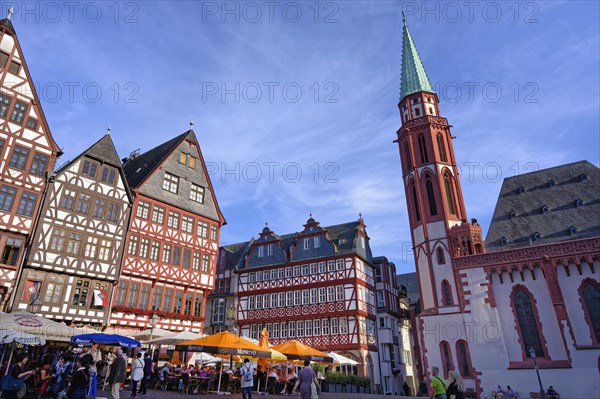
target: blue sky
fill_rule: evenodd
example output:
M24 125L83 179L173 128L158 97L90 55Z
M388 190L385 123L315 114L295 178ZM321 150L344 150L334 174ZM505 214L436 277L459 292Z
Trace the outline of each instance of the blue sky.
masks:
M591 1L476 2L469 8L462 2L341 1L337 2L239 2L145 1L141 2L75 2L71 9L63 2L17 2L13 21L54 136L65 153L59 163L69 160L104 134L109 123L121 157L136 149L147 150L185 131L192 120L223 212L229 223L222 230L222 242L228 244L256 237L267 219L272 230L280 234L300 231L310 211L323 226L355 220L362 211L375 255L384 255L396 263L399 273L414 270L398 149L393 141L400 124L398 108L402 39L401 9L406 9L408 23L430 79L441 98L441 112L453 126L455 152L463 173L461 180L469 217L477 217L486 233L503 177L584 159L599 165L600 3ZM3 13L10 2L1 2Z

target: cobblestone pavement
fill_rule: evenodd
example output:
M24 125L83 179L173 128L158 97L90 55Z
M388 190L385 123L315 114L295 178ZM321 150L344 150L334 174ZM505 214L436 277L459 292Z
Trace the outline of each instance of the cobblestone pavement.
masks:
M241 393L235 393L227 395L205 394L191 394L187 395L174 391L148 390L147 396L137 396L136 399L224 399L241 399ZM389 396L370 394L336 393L321 393L318 399L374 399L391 398L414 399L424 399L400 396ZM260 395L254 392L253 399L268 398L267 397L285 399L283 398L300 399L299 395L288 396L274 395ZM113 399L109 391L98 391L97 395L97 399ZM126 390L122 390L120 394L120 399L129 399L130 391Z

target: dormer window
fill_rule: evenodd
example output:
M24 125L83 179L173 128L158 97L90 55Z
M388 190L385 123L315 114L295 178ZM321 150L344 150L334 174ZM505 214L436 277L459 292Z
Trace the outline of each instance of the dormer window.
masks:
M583 201L581 199L577 199L575 202L575 207L581 207L583 205Z
M555 186L556 184L557 183L553 180L551 180L548 182L548 186L551 187Z
M541 208L541 212L544 213L548 213L549 211L549 207L545 205L544 204Z
M512 218L510 219L517 217L517 213L515 211L511 211L509 214L509 218Z
M258 249L258 257L260 258L264 257L264 246L259 246Z
M573 226L572 225L569 229L570 236L571 235L575 235L577 232L577 228Z
M541 233L537 232L535 232L532 237L534 241L536 241L541 240L542 236Z
M305 238L303 241L303 246L304 250L308 250L310 247L310 242L309 238Z
M587 174L583 173L579 175L579 180L580 182L588 179L588 178Z
M507 245L508 241L506 237L502 236L504 237L501 237L499 241L501 246L503 246Z
M267 256L272 256L273 254L273 244L268 244L267 247Z

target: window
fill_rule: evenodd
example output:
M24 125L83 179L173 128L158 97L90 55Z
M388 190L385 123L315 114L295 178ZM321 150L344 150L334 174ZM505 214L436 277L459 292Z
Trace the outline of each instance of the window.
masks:
M254 296L249 296L248 299L248 309L250 310L254 310L256 306L256 297Z
M303 241L303 246L304 250L308 250L310 247L310 242L309 238L305 238Z
M302 265L301 268L302 275L305 276L309 274L309 266L305 264L306 265Z
M154 222L162 225L164 221L165 209L165 208L156 205L153 207L152 220Z
M192 183L191 182L190 199L190 200L200 203L204 203L205 188L199 185Z
M182 218L181 231L189 233L193 233L194 229L194 219L191 217L187 216L183 216Z
M282 292L281 291L278 295L278 301L279 307L285 307L286 303L286 296L285 298L286 293Z
M15 75L18 75L19 73L20 68L20 64L13 60L14 61L11 61L9 68L9 72Z
M328 302L334 302L335 300L335 287L331 286L329 286L327 287L328 295Z
M150 285L142 284L141 288L138 307L142 309L148 309L151 286Z
M44 278L43 273L35 272L31 271L27 273L27 279L25 284L25 288L22 293L21 300L29 303L38 298L42 285Z
M286 306L293 306L293 292L289 291L287 292L286 293Z
M430 175L425 178L427 195L430 213L431 216L437 215L437 210L435 197L433 187L433 186Z
M170 211L168 215L167 224L167 226L174 229L178 229L179 227L180 214L175 212Z
M248 274L248 281L251 282L255 282L255 273L252 272Z
M336 286L336 297L337 301L343 301L344 299L344 286L340 285Z
M180 265L181 255L181 247L177 246L174 246L173 248L172 265L178 266Z
M309 303L309 290L307 289L303 290L302 291L302 304L305 305Z
M453 369L453 367L450 347L448 343L449 342L443 341L440 344L440 350L442 362L443 370L445 376L448 376L448 372Z
M104 213L106 208L106 201L98 198L99 199L95 199L94 205L93 216L94 217L101 219L104 217Z
M190 266L191 258L192 251L190 249L186 248L184 248L183 253L182 263L182 267L187 268L191 267Z
M299 265L295 265L294 267L293 265L293 276L296 277L300 276L300 267Z
M203 296L201 295L197 295L195 299L194 308L194 316L197 317L202 317L203 315L202 307L203 305Z
M439 246L436 251L437 261L438 265L442 265L446 263L445 258L445 256L443 248L440 246Z
M337 335L338 333L338 319L336 318L331 318L330 321L330 330L332 335Z
M447 173L444 176L444 185L446 197L446 199L448 206L450 214L456 215L456 211L454 203L453 195L451 187L450 178Z
M320 324L320 320L318 319L313 321L313 334L314 336L318 336L321 335Z
M382 329L386 327L385 319L384 317L380 317L379 320L379 328Z
M88 237L88 238L84 252L84 256L87 258L94 259L96 258L97 248L99 240L97 237Z
M325 273L326 271L326 262L319 262L318 267L318 273L321 274Z
M87 176L93 179L95 179L97 171L98 165L98 163L90 160L85 159L83 164L82 171L82 175Z
M183 165L187 165L190 169L195 169L196 163L196 158L189 154L187 154L183 152L180 153L180 158L179 162Z
M589 324L593 334L592 333L593 342L600 342L600 288L597 283L593 282L591 279L585 281L580 289L587 318L591 322Z
M58 304L62 303L62 293L64 290L65 276L53 275L48 275L48 281L44 298L44 303L54 304Z
M155 286L153 291L152 298L152 308L158 310L156 309L160 309L161 302L162 296L162 287L156 286Z
M147 220L149 215L150 205L149 203L143 201L139 201L138 204L136 212L136 217Z
M419 134L418 138L418 142L421 160L421 164L427 163L428 162L428 158L426 145L424 136Z
M72 301L72 305L85 306L87 301L87 297L89 292L90 280L77 279Z
M296 336L299 337L303 337L304 333L304 321L301 320L296 322Z
M131 282L129 286L129 289L127 297L127 306L132 308L136 308L138 303L138 298L140 285L139 283Z
M467 344L464 340L459 340L456 344L457 359L459 368L460 375L464 377L471 377L471 373L470 362L468 353Z
M207 238L208 236L208 223L200 221L198 223L197 231L198 230L197 234L201 237L203 238Z
M258 249L258 253L257 255L260 259L260 257L264 257L264 246L259 246Z
M196 165L196 158L190 155L188 157L188 167L192 169L195 169Z
M23 147L17 145L14 149L9 165L11 167L19 169L25 169L29 154L30 150Z
M380 308L384 308L385 306L384 296L382 291L381 290L377 290L376 292L377 298L377 307Z
M271 295L271 302L270 307L272 308L276 308L277 306L277 295L278 294L274 293L272 294Z
M314 248L319 248L320 246L320 238L319 236L315 236L314 238L313 236L313 240Z
M329 335L329 319L321 319L322 333L323 336Z
M347 334L348 332L348 327L347 318L345 317L340 317L339 320L339 333L342 334Z
M139 236L133 235L130 238L129 243L128 254L132 256L136 256L138 251L139 241Z
M142 238L141 241L139 253L139 256L143 258L147 258L150 244L150 240L147 238Z
M294 292L294 305L297 306L301 304L301 291L297 290L295 291Z
M452 305L453 304L450 285L446 279L442 283L442 291L443 305L448 306Z
M120 306L121 306L125 305L126 293L127 293L128 283L127 281L120 281L118 285L117 294L116 292L115 301L115 305Z
M320 287L319 290L319 303L325 303L326 301L326 288L324 287Z
M167 287L164 291L162 310L166 312L171 312L173 308L172 309L172 304L173 290Z
M330 272L335 271L335 261L331 260L327 262L327 270Z
M336 266L337 270L344 270L344 260L342 259L337 259L336 262Z
M27 192L23 192L17 211L18 214L30 217L33 215L33 211L37 201L37 195L32 193Z
M12 113L9 120L17 124L21 125L22 123L28 107L27 104L17 100L14 105ZM12 64L11 62L11 66L12 68Z
M112 167L108 166L103 166L101 178L101 181L108 184L113 185L115 181L116 171L116 169Z
M90 201L90 197L84 194L80 194L77 203L76 208L76 212L79 213L83 214L87 214L89 206Z
M208 273L209 272L210 262L210 256L207 254L203 254L202 257L202 272Z
M176 194L178 193L179 185L179 177L178 177L167 172L165 172L162 189L163 187L163 189L172 193Z
M292 268L290 267L286 267L285 270L285 277L287 278L291 278L292 276Z
M2 93L0 93L0 117L5 119L12 100L12 98Z
M106 218L108 221L116 223L119 213L119 205L115 203L109 203Z
M0 51L0 68L5 68L7 63L10 56L6 53L2 51Z
M49 160L49 157L45 155L37 153L35 153L30 170L30 173L35 175L42 176L45 172L47 168Z
M308 337L312 336L313 333L312 328L312 320L306 320L305 323L305 336Z
M438 151L440 156L440 160L443 162L447 162L447 156L445 144L444 139L441 133L438 133L436 139L437 139Z
M101 239L98 254L98 260L103 261L107 261L111 260L112 256L112 242L108 240L104 239Z
M310 265L310 274L317 274L317 264L315 263L311 264Z
M67 233L65 229L60 228L56 227L54 229L49 248L49 251L58 253L62 253Z
M277 323L273 323L271 332L270 333L273 338L279 338L279 323L275 322Z
M513 295L513 304L517 319L517 324L523 346L527 357L530 357L529 349L533 348L538 356L546 356L542 346L537 324L533 306L530 297L522 288L517 288Z
M160 242L158 241L152 241L150 252L150 260L154 261L158 261L159 257L160 247Z
M192 313L193 297L193 293L187 293L185 294L184 311L184 315L191 315Z
M267 247L267 256L272 256L273 254L273 244L268 244Z
M26 127L31 130L36 131L38 126L38 120L37 120L33 118L28 118L26 123Z
M211 226L211 235L210 239L213 241L217 241L218 239L218 230L217 226L213 226L215 225Z
M194 252L192 264L192 269L195 270L200 270L201 256L202 255L198 252Z
M419 203L417 198L416 187L413 181L412 186L412 191L413 203L415 211L415 215L416 221L420 221L420 218Z
M285 339L286 337L287 339L287 329L288 331L287 323L285 322L281 322L280 324L281 338Z
M318 297L317 292L318 294L318 292L317 288L311 288L310 291L310 303L313 304L317 303Z
M74 232L70 232L68 236L67 244L66 247L66 251L67 255L73 256L77 256L79 253L80 246L82 237L80 233Z
M262 309L263 305L263 299L262 295L257 295L256 298L256 309Z

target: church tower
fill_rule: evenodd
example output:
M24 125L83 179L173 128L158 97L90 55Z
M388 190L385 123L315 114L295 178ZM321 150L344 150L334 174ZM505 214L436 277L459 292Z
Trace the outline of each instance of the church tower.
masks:
M439 313L442 307L453 308L459 304L451 258L485 252L480 226L475 219L468 223L452 141L453 137L447 119L440 115L439 100L430 83L412 37L404 19L400 102L399 107L402 126L397 132L410 225L422 307L424 312Z

